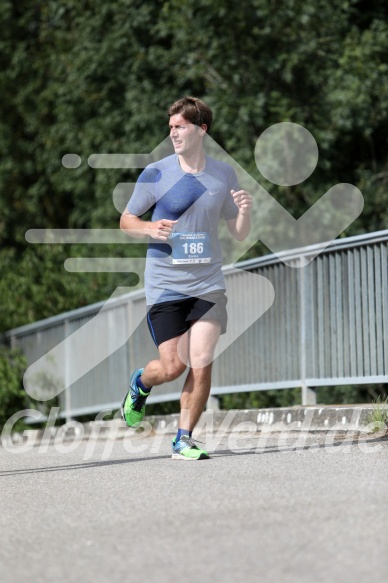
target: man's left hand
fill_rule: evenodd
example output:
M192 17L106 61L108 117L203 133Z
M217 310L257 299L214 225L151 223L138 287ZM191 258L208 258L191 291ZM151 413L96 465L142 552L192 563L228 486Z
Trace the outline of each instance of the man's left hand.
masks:
M233 197L234 201L238 208L240 213L244 215L246 214L250 214L252 207L252 198L247 191L243 190L235 191L231 189L231 194Z

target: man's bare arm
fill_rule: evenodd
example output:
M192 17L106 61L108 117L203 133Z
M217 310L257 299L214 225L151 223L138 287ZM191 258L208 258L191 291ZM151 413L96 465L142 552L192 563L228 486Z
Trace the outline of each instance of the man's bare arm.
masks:
M227 221L227 225L230 232L235 239L241 241L247 237L250 231L251 225L251 220L252 198L247 191L241 190L236 192L232 189L231 193L238 208L239 212L236 218Z
M157 221L145 221L137 216L132 214L127 210L125 210L120 219L120 229L131 237L137 238L150 237L157 240L162 240L164 241L168 239L172 231L174 224L178 221L174 221L167 219L161 219Z

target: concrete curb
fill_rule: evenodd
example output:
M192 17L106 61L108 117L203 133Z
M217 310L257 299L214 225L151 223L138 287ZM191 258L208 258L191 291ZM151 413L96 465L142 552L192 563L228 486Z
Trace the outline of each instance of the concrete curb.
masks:
M373 434L371 414L376 409L376 405L322 406L301 406L285 408L218 411L209 410L204 412L194 432L194 437L207 432L211 434L218 432L226 434L233 432L287 433L292 432L322 433L337 432L339 436L350 432L353 436ZM137 429L130 428L120 419L94 421L82 424L75 420L60 426L47 426L43 429L7 433L3 430L0 442L2 446L30 444L34 446L42 444L55 444L67 441L81 441L87 439L120 439L135 435L144 436L159 434L175 434L178 426L179 414L161 416L145 417L141 428ZM379 429L379 434L386 434L387 426L382 424Z
M327 406L321 405L319 406L300 406L284 408L219 411L208 411L204 412L195 430L198 434L204 431L217 431L221 429L226 433L236 431L252 431L256 427L256 431L267 432L300 431L307 432L347 432L372 433L372 414L376 409L376 405ZM166 431L167 428L172 427L172 434L176 430L178 422L178 415L169 415L146 419L154 426L156 431L161 430Z

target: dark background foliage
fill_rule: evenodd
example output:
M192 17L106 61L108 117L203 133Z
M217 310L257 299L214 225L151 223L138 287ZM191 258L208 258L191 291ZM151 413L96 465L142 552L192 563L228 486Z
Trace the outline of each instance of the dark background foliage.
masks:
M300 215L336 182L351 182L362 190L366 203L362 215L344 232L346 236L388 228L387 157L388 104L388 43L387 4L382 0L345 0L333 3L326 0L248 0L238 3L231 0L114 0L104 4L86 0L18 0L0 0L0 95L0 295L1 301L0 332L73 308L107 298L123 280L118 274L81 274L64 272L63 261L68 256L126 256L129 252L125 246L28 246L24 233L31 228L118 228L119 214L112 202L112 191L116 184L137 177L127 170L92 170L86 160L93 153L148 153L168 135L166 108L184 94L200 96L212 107L216 118L211 136L275 196L295 217ZM304 185L285 189L268 184L256 169L253 153L257 138L268 126L283 121L302 123L314 135L320 150L319 165ZM78 169L65 169L61 163L63 154L76 152L83 160ZM260 242L249 253L253 256L269 252ZM277 402L291 398L285 395L272 398Z

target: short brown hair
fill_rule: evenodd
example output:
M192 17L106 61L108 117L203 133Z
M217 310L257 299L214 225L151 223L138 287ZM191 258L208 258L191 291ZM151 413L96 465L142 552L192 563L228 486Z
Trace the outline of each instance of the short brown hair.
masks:
M180 113L186 120L198 126L202 126L204 123L207 127L207 132L209 132L212 124L213 115L211 109L201 100L194 97L186 96L173 103L168 110L169 117Z

